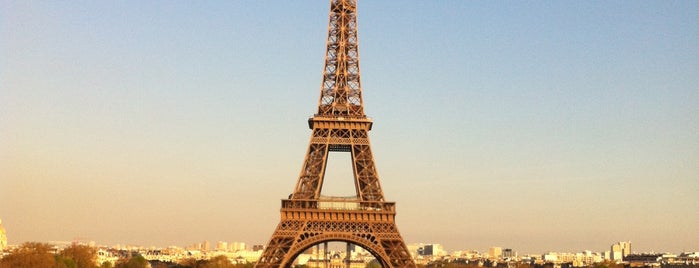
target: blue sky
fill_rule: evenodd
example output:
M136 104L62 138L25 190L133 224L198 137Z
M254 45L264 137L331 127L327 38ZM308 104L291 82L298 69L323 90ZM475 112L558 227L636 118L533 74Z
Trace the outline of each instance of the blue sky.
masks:
M549 1L532 2L416 1L359 1L361 70L366 114L373 118L372 145L386 198L397 202L399 229L407 242L443 243L448 250L509 247L522 252L605 250L614 242L630 240L637 251L668 251L699 250L697 227L699 223L699 141L699 3L695 1ZM310 134L305 122L317 106L325 45L328 5L327 1L99 1L0 1L0 215L11 243L82 238L108 243L182 246L203 240L266 243L278 221L279 200L293 191ZM328 180L327 191L346 194L347 179ZM330 158L339 175L346 171L346 155Z

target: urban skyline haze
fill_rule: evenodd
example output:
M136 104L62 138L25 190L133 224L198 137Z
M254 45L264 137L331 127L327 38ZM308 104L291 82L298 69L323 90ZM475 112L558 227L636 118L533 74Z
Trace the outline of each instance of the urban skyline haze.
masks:
M397 202L397 224L406 243L442 243L447 250L507 247L523 253L553 251L607 250L614 241L633 241L634 251L699 251L699 56L699 1L576 1L504 2L466 1L358 1L358 12L363 96L366 114L375 120L369 136L386 199ZM187 245L204 240L240 241L264 245L279 221L280 199L288 197L296 183L310 134L305 121L317 109L328 21L328 1L0 1L0 215L10 243L85 238L107 244ZM347 155L331 155L325 194L351 195L354 190L351 180L337 180L350 171Z

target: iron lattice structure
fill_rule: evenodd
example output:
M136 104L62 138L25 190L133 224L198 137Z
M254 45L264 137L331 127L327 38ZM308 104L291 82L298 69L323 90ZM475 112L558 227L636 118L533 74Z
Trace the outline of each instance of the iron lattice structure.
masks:
M395 223L395 203L385 201L374 162L368 133L372 127L372 120L364 114L360 76L357 25L356 0L330 0L328 36L323 76L317 113L307 121L312 132L307 153L294 192L286 199L282 200L281 220L257 263L256 267L291 267L296 257L311 246L327 241L342 241L358 245L370 251L384 267L416 267ZM356 193L355 197L323 197L321 193L329 152L345 152L351 154Z

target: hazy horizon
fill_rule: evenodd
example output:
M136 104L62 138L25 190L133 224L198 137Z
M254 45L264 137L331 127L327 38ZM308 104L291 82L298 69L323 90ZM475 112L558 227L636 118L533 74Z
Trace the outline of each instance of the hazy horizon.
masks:
M485 250L494 245L524 253L556 251L608 250L612 242L632 241L632 251L699 251L699 89L699 1L474 2L454 1L358 1L362 86L366 114L375 120L370 138L385 198L397 202L397 225L406 243L440 243L449 251L465 249ZM279 221L280 200L293 191L310 136L306 120L317 108L328 23L328 1L240 1L87 1L65 2L35 1L0 1L0 214L10 242L86 239L99 242L180 247L204 240L266 244ZM332 155L332 178L349 172L346 155ZM328 181L327 192L339 195L352 194L351 181Z

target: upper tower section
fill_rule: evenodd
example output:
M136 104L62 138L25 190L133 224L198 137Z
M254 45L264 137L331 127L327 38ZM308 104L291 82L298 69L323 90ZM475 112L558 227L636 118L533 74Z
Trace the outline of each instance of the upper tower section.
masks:
M316 117L349 118L366 118L363 109L362 93L360 79L358 39L357 31L356 0L332 0L330 8L327 45L319 103Z

